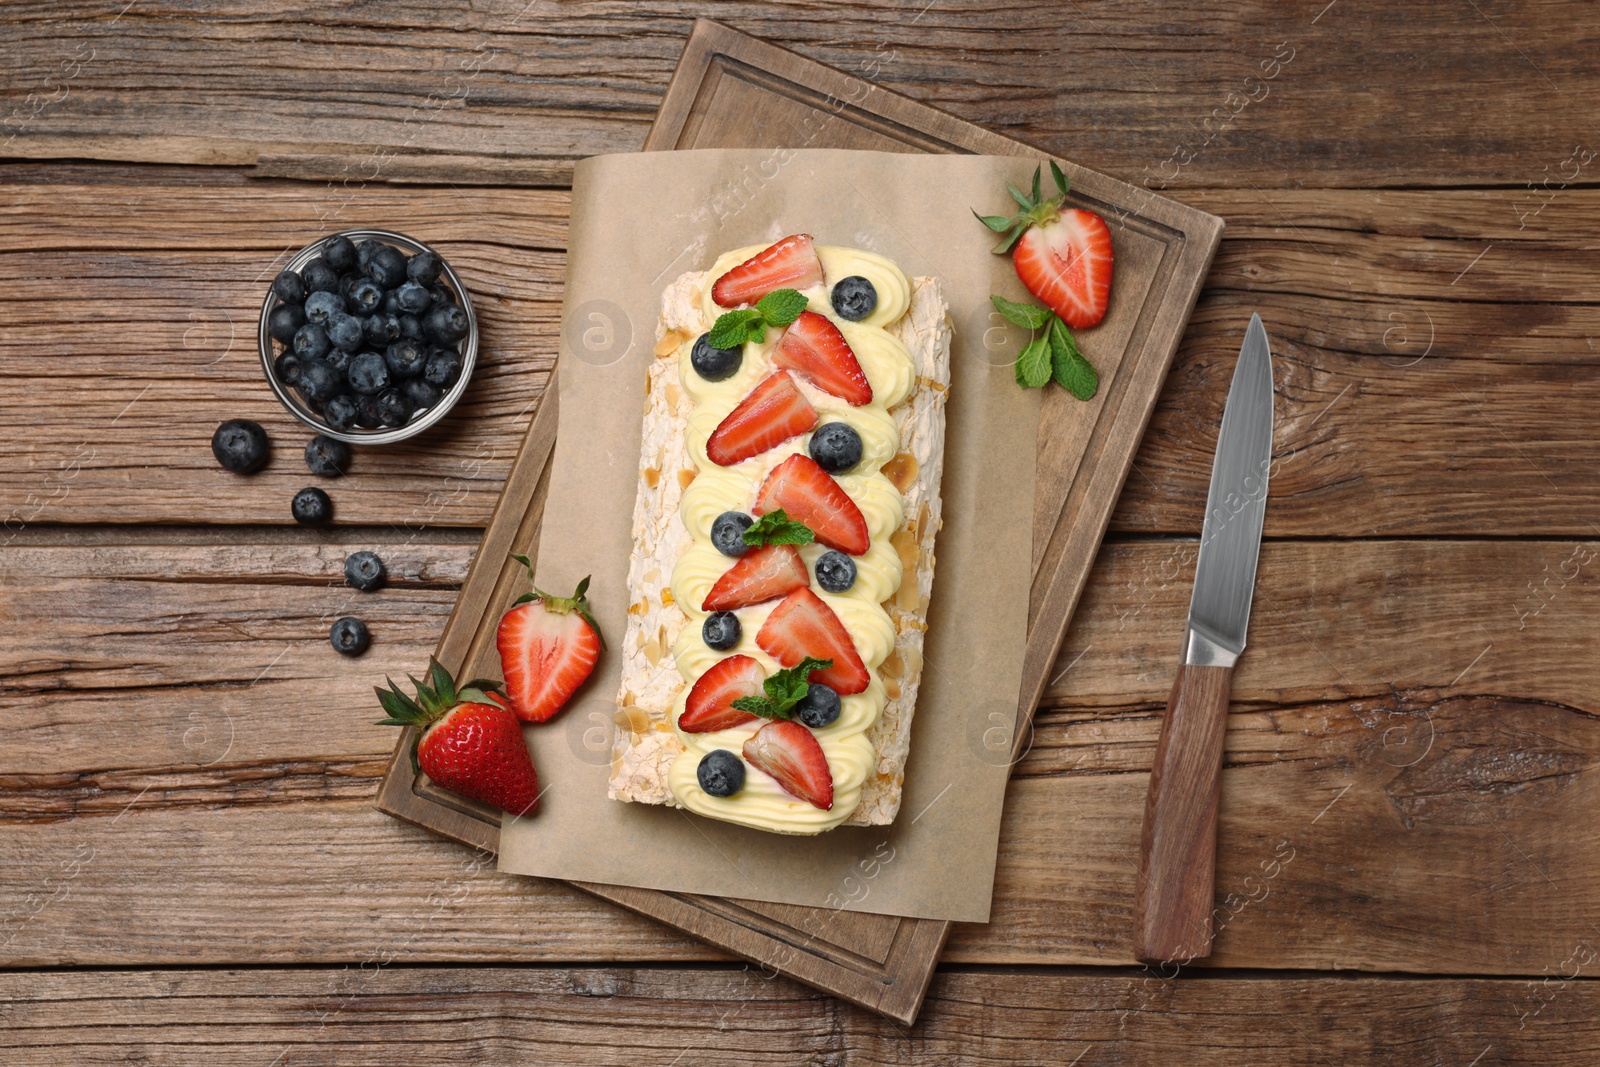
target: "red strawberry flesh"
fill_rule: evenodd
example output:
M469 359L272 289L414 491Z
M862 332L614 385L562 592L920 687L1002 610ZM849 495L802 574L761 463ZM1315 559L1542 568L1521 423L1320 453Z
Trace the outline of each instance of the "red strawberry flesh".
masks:
M822 265L814 249L812 237L806 233L786 237L724 273L713 283L712 294L715 304L730 308L755 303L763 296L779 288L800 290L823 284Z
M600 638L580 612L573 610L564 613L549 609L542 599L512 607L500 621L496 638L511 708L525 722L545 722L554 716L592 672L600 652Z
M774 366L796 371L821 389L856 406L871 403L873 392L856 356L838 327L825 316L808 310L803 312L781 335L773 357Z
M815 427L819 416L786 371L778 371L761 381L720 423L707 441L707 455L716 465L729 466L758 455Z
M793 666L807 656L834 660L831 667L811 672L809 680L829 685L843 696L863 692L869 684L870 676L844 624L827 604L808 587L792 592L774 608L757 633L756 644L785 667Z
M767 723L746 741L743 747L744 758L752 765L774 778L784 790L822 810L831 810L833 803L833 782L830 769L820 745L809 729L797 722L778 720Z
M719 661L701 675L689 692L684 710L677 723L683 731L690 733L710 732L725 729L755 721L758 717L731 706L735 699L746 696L761 697L764 693L765 673L759 662L747 655L734 655Z
M862 555L870 546L869 530L863 513L836 480L808 455L797 453L774 467L759 489L753 512L757 517L781 507L791 519L810 527L818 542L851 555Z
M704 611L728 611L784 596L809 584L809 574L797 548L792 545L766 545L752 550L737 560L714 584L701 604Z
M428 777L443 788L515 815L524 815L532 812L539 794L538 780L517 719L508 711L494 704L470 702L458 704L425 730L417 749L418 764Z
M1064 209L1056 219L1028 228L1012 252L1016 273L1028 289L1055 312L1068 325L1077 328L1091 327L1101 321L1107 311L1113 266L1113 249L1110 233L1103 219L1090 212L1078 209Z

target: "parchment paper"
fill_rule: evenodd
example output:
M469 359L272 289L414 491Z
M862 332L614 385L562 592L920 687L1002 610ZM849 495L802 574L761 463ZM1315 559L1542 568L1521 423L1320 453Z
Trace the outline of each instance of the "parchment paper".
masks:
M568 273L559 361L559 427L536 567L540 588L565 592L587 573L596 617L612 648L560 718L526 731L544 792L536 813L501 827L499 869L521 874L956 921L987 921L1026 634L1038 393L1017 387L1010 365L981 346L990 292L1025 298L1008 258L989 253L995 237L972 217L969 206L991 213L1006 209L1005 180L1025 185L1034 162L1012 158L763 148L597 156L578 163L574 179ZM909 276L941 277L954 331L943 484L944 524L938 536L924 668L899 815L890 827L842 827L815 837L776 835L695 816L678 809L611 800L605 795L623 636L646 372L653 357L662 288L685 271L707 269L720 252L796 233L887 254Z

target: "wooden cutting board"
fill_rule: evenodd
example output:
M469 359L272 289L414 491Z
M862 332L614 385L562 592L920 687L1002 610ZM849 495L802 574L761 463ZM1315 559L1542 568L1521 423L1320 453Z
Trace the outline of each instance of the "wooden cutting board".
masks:
M1098 212L1112 225L1117 256L1113 302L1136 302L1136 313L1115 315L1119 336L1107 336L1112 318L1096 330L1091 354L1102 379L1099 396L1086 406L1054 386L1045 390L1039 431L1029 638L1016 724L1001 724L1001 760L1026 750L1033 708L1046 686L1067 626L1223 228L1222 220L1091 171L1070 167L1074 202ZM844 73L707 20L695 24L645 145L646 151L720 147L815 147L1044 157L1039 151L889 91L869 79L883 73L868 63L861 77ZM951 923L576 882L591 893L653 917L762 965L909 1025L915 1019ZM499 675L493 632L501 615L526 586L522 569L508 560L510 551L535 554L557 423L557 398L553 386L542 399L436 653L457 676ZM499 814L443 791L411 772L408 730L397 745L377 799L381 810L477 848L498 849Z

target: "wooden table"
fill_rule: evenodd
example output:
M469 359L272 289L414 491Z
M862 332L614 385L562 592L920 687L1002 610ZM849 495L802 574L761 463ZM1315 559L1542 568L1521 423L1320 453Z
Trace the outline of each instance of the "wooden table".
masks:
M0 625L0 1063L344 1063L911 1063L1543 1064L1599 1058L1600 660L1600 481L1595 465L1600 197L1593 15L1580 3L1312 3L995 5L910 1L865 14L852 5L506 3L316 6L13 3L0 12L7 69L0 94ZM393 738L373 721L372 682L425 661L554 359L572 160L639 146L693 16L708 14L999 131L1225 216L1229 226L1010 790L992 924L956 928L918 1025L907 1031L558 884L500 876L484 858L379 815L371 799ZM1172 978L1131 959L1130 916L1142 797L1185 610L1216 424L1243 324L1254 309L1270 324L1279 371L1277 454L1250 648L1238 670L1224 779L1215 957ZM339 525L311 532L288 521L305 438L263 386L253 343L256 309L275 262L317 234L362 223L409 231L441 245L475 292L488 355L462 408L419 444L363 453L332 493ZM277 446L269 469L241 479L212 462L209 432L225 417L258 418ZM342 558L357 547L380 551L394 581L374 597L342 586ZM373 651L346 663L325 642L330 620L353 611L373 627Z

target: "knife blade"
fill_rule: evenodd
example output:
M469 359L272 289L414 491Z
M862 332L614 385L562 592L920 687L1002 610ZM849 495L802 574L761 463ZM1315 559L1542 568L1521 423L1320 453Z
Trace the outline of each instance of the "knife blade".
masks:
M1163 719L1146 804L1135 912L1135 952L1141 960L1186 961L1210 955L1213 936L1214 869L1221 766L1232 671L1245 645L1254 588L1271 462L1274 396L1269 340L1258 313L1251 315L1227 397L1212 469L1182 658Z

